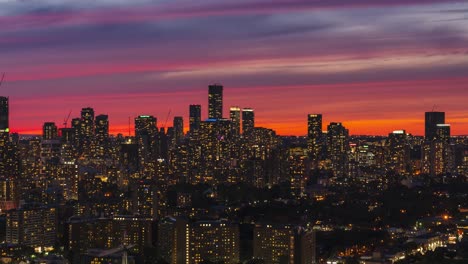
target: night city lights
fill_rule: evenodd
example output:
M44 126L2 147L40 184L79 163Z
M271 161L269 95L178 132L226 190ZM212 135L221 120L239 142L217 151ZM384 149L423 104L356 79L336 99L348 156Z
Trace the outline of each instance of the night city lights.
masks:
M278 0L196 0L85 0L79 1L45 0L38 1L0 0L0 263L81 264L379 264L468 263L468 2L460 0L348 0L344 1Z

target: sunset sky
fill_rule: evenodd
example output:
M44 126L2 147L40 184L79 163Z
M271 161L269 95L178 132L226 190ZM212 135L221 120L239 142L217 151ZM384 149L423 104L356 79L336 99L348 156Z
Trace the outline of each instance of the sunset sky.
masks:
M79 116L82 107L93 107L97 114L109 114L112 133L128 132L128 119L140 115L155 115L158 119L158 127L163 125L170 110L169 127L174 116L183 116L187 128L189 104L202 104L203 119L207 117L207 85L215 82L224 84L224 112L227 117L230 105L255 108L256 125L275 129L281 135L306 135L307 113L323 113L324 131L329 121L343 122L352 134L367 134L384 135L394 130L405 129L414 135L422 135L424 130L424 113L436 107L436 111L445 111L454 135L468 134L468 1L430 0L189 0L96 0L65 1L53 0L0 0L0 72L6 72L6 79L0 90L0 96L10 96L10 126L12 131L25 134L39 133L44 121L55 121L60 128L70 109L73 117Z

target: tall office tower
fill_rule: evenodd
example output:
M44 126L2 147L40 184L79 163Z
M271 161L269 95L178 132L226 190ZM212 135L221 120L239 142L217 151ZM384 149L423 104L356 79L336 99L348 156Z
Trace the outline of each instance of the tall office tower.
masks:
M141 168L145 169L144 168L146 163L155 161L157 157L158 150L157 133L158 135L157 124L157 120L155 117L147 115L139 115L135 120L135 136L137 141L138 147L139 156Z
M255 126L254 110L250 108L245 108L243 109L242 110L242 130L243 134L248 135L252 133Z
M9 131L9 101L8 97L0 97L0 133L8 133Z
M7 149L9 144L9 101L8 97L0 97L0 175L8 174L7 167L8 153Z
M437 124L436 127L435 136L430 140L426 141L423 145L422 150L423 168L423 172L434 176L440 175L446 172L450 172L453 167L454 158L454 154L450 145L450 124Z
M58 137L58 130L56 124L53 122L45 122L43 125L43 139L45 140L49 140L54 139Z
M209 106L208 113L208 118L211 119L222 119L223 117L223 86L219 84L212 84L214 85L209 85L208 106Z
M386 162L386 167L395 172L402 175L409 173L408 169L410 168L410 151L409 136L405 130L396 130L389 134L386 146L387 147Z
M94 139L94 134L95 130L94 126L95 124L94 117L94 112L93 108L84 108L81 110L80 131L80 143L82 151L82 153L86 156L90 156L92 151L92 143Z
M435 139L436 136L437 124L445 124L445 112L426 112L425 115L425 136L426 140L431 140Z
M95 113L94 115L94 110L95 109L87 107L89 108L83 108L81 111L81 119L82 135L87 138L92 138L94 134L94 122Z
M227 119L209 119L202 122L200 130L195 143L198 153L189 154L193 160L191 162L197 163L197 167L191 167L197 171L196 179L191 179L192 183L200 183L204 182L209 183L218 184L226 182L231 166L230 165L230 158L234 153L231 152L230 147L232 141L231 132L231 121ZM199 160L194 160L196 156Z
M73 118L71 122L71 128L73 129L74 133L74 140L73 144L79 154L80 153L82 148L80 143L81 141L81 119L79 118Z
M233 135L240 135L241 127L241 110L238 106L234 106L230 108L230 119L232 123L232 127Z
M345 176L346 173L347 153L349 146L348 142L349 132L341 123L332 122L328 125L327 130L327 146L328 154L332 164L332 168L334 172L335 176Z
M57 217L55 208L21 208L8 212L6 219L6 243L19 244L31 247L37 250L44 251L50 251L56 244Z
M312 264L316 263L316 255L315 251L316 245L315 236L315 232L301 227L294 227L289 225L275 224L257 224L254 229L253 253L255 259L259 259L264 261L264 263L275 264Z
M95 157L100 158L104 158L108 152L110 142L109 141L109 122L108 115L97 115L95 121L95 134L94 153Z
M322 148L322 114L309 114L308 117L308 134L307 142L309 155L312 159L313 161L317 162L320 157L320 153Z
M293 149L290 149L289 154L288 160L289 170L289 180L291 184L291 192L294 196L299 197L305 193L305 189L307 185L308 177L307 155L303 152L300 147L298 152Z
M189 131L192 132L199 129L200 128L201 118L201 105L190 105L189 108Z
M173 121L174 137L174 143L179 144L182 140L184 137L184 133L183 129L184 129L183 117L177 116L175 116Z

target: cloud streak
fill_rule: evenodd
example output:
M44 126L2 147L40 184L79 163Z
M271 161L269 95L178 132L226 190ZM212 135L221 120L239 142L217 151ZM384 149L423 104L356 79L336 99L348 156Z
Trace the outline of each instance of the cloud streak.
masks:
M110 115L114 131L125 126L128 117L146 113L164 117L169 109L185 117L190 103L206 104L206 86L212 82L220 82L226 85L226 105L232 104L256 108L258 124L275 128L282 134L305 134L305 115L309 112L323 112L326 120L348 122L353 134L385 134L392 129L405 128L411 132L422 133L421 114L435 104L443 106L456 125L452 130L459 134L468 134L466 108L462 99L468 96L466 73L468 69L468 27L460 17L468 8L468 4L459 1L427 0L397 0L307 1L303 0L281 1L145 1L10 1L0 0L0 24L7 25L0 33L0 71L7 71L8 81L2 89L12 100L12 128L22 132L40 128L43 121L54 120L60 123L61 117L71 106L78 114L80 107L91 106Z

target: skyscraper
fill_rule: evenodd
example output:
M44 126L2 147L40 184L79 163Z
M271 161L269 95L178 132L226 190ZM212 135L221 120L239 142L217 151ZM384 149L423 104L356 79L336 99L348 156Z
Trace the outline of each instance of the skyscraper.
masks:
M190 105L189 108L189 131L192 132L195 130L197 130L200 128L201 116L201 105Z
M252 133L253 130L255 126L254 111L253 109L249 108L246 108L242 109L242 128L243 134L249 135L248 134Z
M230 121L231 119L233 129L232 129L234 133L232 134L236 135L240 135L241 123L241 110L238 106L234 106L230 108Z
M308 117L308 151L311 158L316 162L319 158L321 149L322 129L322 115L320 114L309 114Z
M345 176L345 171L347 159L348 142L349 132L341 123L332 122L328 125L327 130L327 148L329 156L331 160L333 172L334 172L335 176Z
M45 140L49 140L57 138L58 134L58 130L56 124L53 122L45 122L43 126L43 139Z
M94 127L95 123L94 118L94 110L95 109L87 107L89 108L83 108L81 112L81 117L80 126L81 124L80 133L80 142L82 153L86 156L90 156L92 151L92 145L91 147L94 137Z
M214 85L209 85L208 106L209 106L208 113L208 118L211 119L222 119L223 117L223 86L219 84L212 84Z
M173 120L174 136L174 141L176 144L180 143L184 136L184 132L183 130L184 128L183 117L179 116L175 116Z
M89 108L83 108L81 112L81 118L82 134L83 136L91 139L94 133L94 110L95 109L87 107Z
M94 156L102 158L106 155L109 143L109 124L108 115L99 115L96 117L95 124L95 145Z
M0 97L0 133L9 132L9 101L8 97Z
M0 97L0 175L4 175L8 174L7 168L8 168L7 162L9 154L7 149L9 141L9 99L6 97Z
M426 140L432 140L436 138L437 123L438 124L445 124L445 112L426 112L425 115L425 136Z
M139 115L135 120L135 135L138 145L138 150L142 167L143 168L145 163L150 161L154 161L157 157L158 144L157 139L158 132L157 127L157 120L155 117L147 115Z
M386 156L387 160L386 164L388 168L400 174L404 174L408 172L409 165L410 159L410 151L409 136L405 130L396 130L389 134L387 142L387 147L389 152Z

